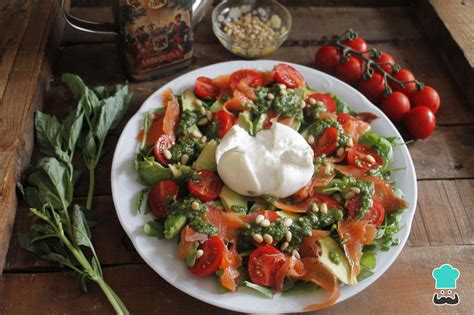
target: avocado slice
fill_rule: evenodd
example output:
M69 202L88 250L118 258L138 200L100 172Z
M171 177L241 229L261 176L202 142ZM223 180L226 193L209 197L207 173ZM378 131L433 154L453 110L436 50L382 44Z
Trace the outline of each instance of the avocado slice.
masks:
M282 218L289 218L293 220L296 220L298 219L303 216L296 213L291 213L283 211L276 211L277 215Z
M156 183L165 179L168 179L173 177L171 170L168 168L163 166L159 163L153 160L147 160L143 161L136 161L136 168L138 172L140 178L142 182L149 186L155 185Z
M193 111L198 109L198 105L196 103L197 99L193 91L194 90L189 89L187 90L185 90L181 95L181 102L183 110Z
M212 113L215 113L220 110L223 109L223 103L221 99L217 99L211 106L209 109Z
M215 155L216 154L217 142L214 140L210 140L204 147L194 164L194 168L199 169L207 170L215 172L217 169L217 165Z
M246 198L230 189L228 186L224 185L221 192L219 196L224 207L226 211L233 211L232 207L236 206L237 207L242 207L246 209L247 209L247 202Z
M343 251L338 243L334 239L329 236L317 240L321 248L322 252L320 260L325 266L329 268L340 281L345 284L356 284L356 279L353 283L350 278L350 272L351 270L347 259ZM337 254L340 260L341 261L337 264L332 261L329 255L331 251Z
M251 115L249 111L242 111L244 112L240 112L237 120L237 124L242 128L246 130L250 135L253 135L253 124L251 120Z

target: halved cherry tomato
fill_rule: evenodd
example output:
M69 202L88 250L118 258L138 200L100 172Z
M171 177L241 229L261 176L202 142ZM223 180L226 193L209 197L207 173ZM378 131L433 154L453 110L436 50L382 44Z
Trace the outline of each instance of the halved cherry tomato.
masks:
M164 150L168 149L174 145L175 141L174 137L166 134L162 134L155 143L154 148L154 155L157 160L163 165L168 166L169 162L164 155Z
M336 128L332 127L328 127L318 139L312 146L314 152L314 156L319 156L323 154L329 155L335 151L337 147L338 137L338 131Z
M326 195L320 194L315 194L313 197L315 202L319 204L320 203L327 203L325 204L329 207L327 208L341 208L341 206L338 201L337 201L333 198Z
M224 255L225 246L223 242L220 238L216 236L212 236L202 245L203 255L197 259L193 267L189 268L191 272L197 276L201 276L202 277L211 275L216 272L220 265L223 259Z
M354 165L362 169L368 170L377 168L383 164L383 162L379 155L372 149L364 145L357 144L352 147L347 156L347 160L350 165ZM368 154L376 161L372 162L369 157L369 159L367 159Z
M284 85L289 88L294 88L304 86L304 77L293 67L286 64L280 64L274 67L275 73L275 81Z
M281 266L286 262L287 258L284 254L274 247L269 245L259 247L252 252L249 258L248 265L248 270L249 276L252 282L259 285L266 286L275 286L276 280L276 275Z
M243 84L249 87L253 88L258 87L263 85L263 79L261 75L262 74L260 74L254 70L250 70L244 69L246 70L240 70L233 73L231 75L229 80L231 89L235 89L238 88L239 84Z
M218 123L218 133L220 138L222 139L229 130L235 124L235 120L232 114L224 110L219 110L219 111L215 113L214 118Z
M347 122L351 120L356 120L356 117L353 116L347 113L340 113L338 114L337 115L337 121L342 125L343 125Z
M373 206L369 210L369 212L361 219L367 220L371 223L377 226L381 225L384 219L385 213L385 209L380 203L373 201ZM349 218L354 218L360 210L361 204L361 198L359 194L353 198L349 200L348 205L347 204Z
M223 184L219 177L216 173L206 170L197 170L196 174L199 178L195 181L191 179L187 181L187 187L190 193L194 196L205 202L211 201L217 198L221 191L223 186Z
M166 179L155 184L148 194L148 204L151 210L157 217L162 218L166 218L168 215L166 208L166 198L169 196L179 196L179 188L174 181L170 179Z
M195 82L194 91L197 96L202 99L210 98L211 99L215 99L219 96L220 90L214 83L212 79L205 77L198 77Z
M313 93L306 98L305 102L308 103L310 99L313 99L317 101L321 101L325 106L328 112L332 113L336 111L337 105L335 101L331 95L330 94L320 93Z
M340 62L341 51L335 46L326 45L321 47L318 51L315 56L315 61L317 68L327 73L331 74L335 72L337 66Z

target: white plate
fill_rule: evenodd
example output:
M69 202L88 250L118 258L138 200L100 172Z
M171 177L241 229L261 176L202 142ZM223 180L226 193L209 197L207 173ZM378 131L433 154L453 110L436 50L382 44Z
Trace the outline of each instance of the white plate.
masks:
M263 312L268 313L302 312L305 306L323 301L327 294L321 290L289 296L275 295L272 300L261 296L250 289L241 287L237 293L219 293L216 277L199 278L192 275L183 262L175 258L177 240L166 241L144 236L143 225L153 219L152 215L136 214L135 203L137 194L143 187L136 182L137 174L133 166L133 161L138 148L136 136L141 128L145 113L154 108L162 106L162 93L167 88L172 88L175 93L179 93L186 89L193 87L196 78L200 76L215 77L245 68L269 70L281 62L266 60L256 61L233 61L211 65L185 74L163 86L149 97L125 127L118 141L113 160L111 174L113 200L120 222L140 255L152 269L172 285L186 293L209 304L236 311L251 313ZM377 252L377 265L372 276L353 286L341 286L341 295L337 302L347 299L363 290L375 281L389 268L401 251L408 237L416 206L417 194L416 176L412 160L406 145L395 148L393 168L405 168L394 174L398 187L403 191L410 206L403 214L402 219L403 228L398 234L401 243L386 252ZM384 136L396 136L401 137L397 130L384 114L355 89L332 76L310 68L294 64L290 64L301 72L308 84L318 90L326 92L332 92L346 102L357 112L370 111L381 117L372 123L372 130Z

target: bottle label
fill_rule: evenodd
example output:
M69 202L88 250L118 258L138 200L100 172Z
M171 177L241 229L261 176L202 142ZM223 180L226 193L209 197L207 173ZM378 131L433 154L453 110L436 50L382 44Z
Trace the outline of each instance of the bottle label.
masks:
M191 25L191 0L120 0L120 17L119 21L127 65L131 73L143 73L188 60L192 57L193 51L193 39Z

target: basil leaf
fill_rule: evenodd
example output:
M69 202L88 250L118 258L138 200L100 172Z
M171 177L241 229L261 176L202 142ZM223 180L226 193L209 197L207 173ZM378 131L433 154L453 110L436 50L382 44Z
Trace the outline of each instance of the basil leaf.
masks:
M70 157L67 153L63 151L62 146L62 136L61 138L62 127L58 120L54 117L41 112L36 112L35 117L35 123L36 139L40 152L47 156L54 156L64 161L69 161Z
M258 285L248 281L244 281L243 284L249 288L250 288L269 298L273 298L273 290L269 288L262 286Z
M93 88L94 93L96 94L98 98L103 99L108 97L109 95L107 90L105 86L97 86Z
M77 106L65 119L62 126L62 133L63 139L67 145L66 146L71 154L71 156L74 151L77 143L83 126L84 116L83 110L81 106Z
M74 205L72 211L71 215L72 223L72 236L74 243L78 246L85 246L93 249L93 246L91 242L91 233L84 214L81 209L78 205Z
M72 93L75 99L79 99L85 92L87 88L87 87L81 78L77 75L67 73L62 75L62 80L68 87Z

